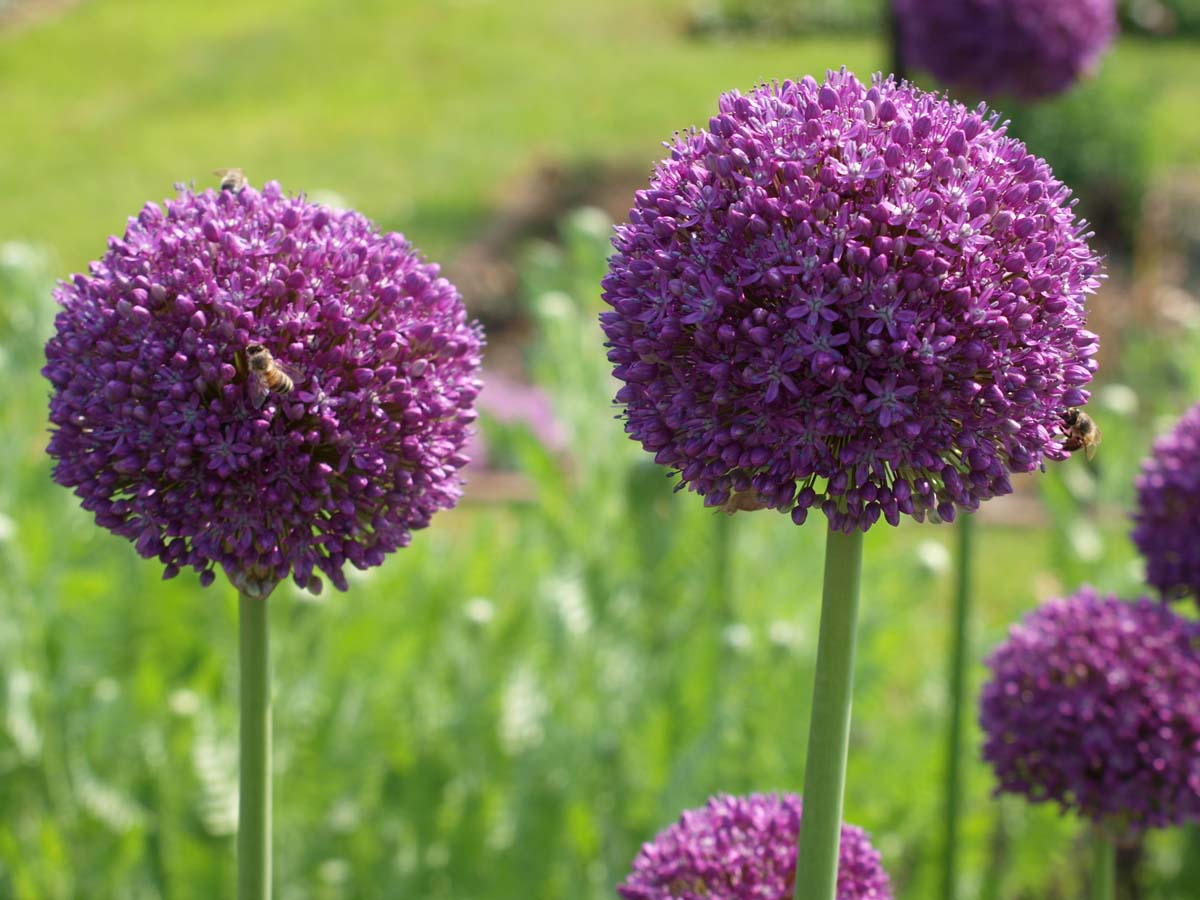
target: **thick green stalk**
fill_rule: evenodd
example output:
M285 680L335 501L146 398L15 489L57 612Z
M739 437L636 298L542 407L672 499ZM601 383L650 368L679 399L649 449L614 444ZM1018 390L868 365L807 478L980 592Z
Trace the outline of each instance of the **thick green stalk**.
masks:
M859 530L847 535L830 529L827 538L822 609L807 754L794 900L835 900L837 872L852 698L856 630L863 536Z
M1095 828L1092 835L1093 845L1092 900L1114 900L1116 893L1116 844L1106 836L1100 828Z
M252 597L243 592L239 594L240 720L240 768L238 838L237 845L237 900L269 900L271 889L271 701L270 694L268 604L266 597Z
M958 891L958 849L961 779L962 738L964 711L968 701L966 694L966 676L970 609L972 556L974 523L971 515L962 515L959 519L959 543L957 581L949 657L950 712L947 738L944 782L942 900L956 900Z

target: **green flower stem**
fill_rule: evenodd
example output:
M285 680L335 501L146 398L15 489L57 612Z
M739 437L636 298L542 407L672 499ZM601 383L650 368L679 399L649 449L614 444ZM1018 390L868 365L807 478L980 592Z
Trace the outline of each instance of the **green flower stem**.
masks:
M1106 836L1099 827L1093 830L1093 853L1092 896L1093 900L1114 900L1116 893L1116 844Z
M268 606L266 597L252 597L243 592L239 594L240 718L240 770L237 863L238 875L237 900L269 900L271 891L271 718Z
M794 899L799 900L835 900L845 777L852 700L856 626L861 569L863 534L859 530L846 535L830 529L827 537L823 595L806 767Z
M718 611L719 623L722 627L729 624L733 618L734 605L731 557L733 537L732 530L732 517L722 512L715 517L714 551L714 579L717 585L718 595L716 607Z
M961 779L963 715L966 704L966 672L968 656L968 625L970 614L972 557L974 523L971 515L963 514L959 519L958 573L949 659L950 713L947 737L945 778L944 785L942 895L943 900L956 900L958 891L958 850Z

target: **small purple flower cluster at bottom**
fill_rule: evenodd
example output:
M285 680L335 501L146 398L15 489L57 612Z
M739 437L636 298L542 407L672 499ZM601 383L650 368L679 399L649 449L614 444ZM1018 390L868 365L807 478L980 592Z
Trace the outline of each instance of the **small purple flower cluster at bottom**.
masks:
M719 795L709 800L705 807L685 811L677 821L644 846L634 862L632 874L617 889L624 900L788 900L793 894L802 803L796 794L742 796ZM854 826L842 825L837 884L837 900L890 900L893 896L889 879L865 832Z
M982 691L980 720L985 736L983 754L1000 779L997 791L1023 794L1033 802L1056 801L1062 808L1129 833L1200 820L1200 624L1182 618L1163 605L1147 599L1128 603L1084 587L1073 596L1049 601L1024 619L987 661L993 675Z

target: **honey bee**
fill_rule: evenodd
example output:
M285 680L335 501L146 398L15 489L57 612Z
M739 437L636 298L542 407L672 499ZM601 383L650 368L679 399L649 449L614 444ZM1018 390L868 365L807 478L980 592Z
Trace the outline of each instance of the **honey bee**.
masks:
M767 503L753 487L743 491L731 491L729 499L718 508L729 515L742 511L753 511L767 508Z
M1092 459L1102 439L1101 432L1092 419L1079 408L1070 408L1063 414L1062 419L1065 432L1063 448L1071 453L1083 448L1088 459Z
M294 375L289 369L278 362L263 344L254 343L247 346L245 352L248 391L252 403L256 409L262 408L272 390L278 394L287 394L294 389Z
M239 168L220 168L213 171L213 173L221 178L220 185L220 191L228 191L239 192L249 184L244 172Z
M688 892L694 895L707 896L709 892L704 882L697 877L677 877L671 880L668 885L669 890L673 896L681 896L684 892Z

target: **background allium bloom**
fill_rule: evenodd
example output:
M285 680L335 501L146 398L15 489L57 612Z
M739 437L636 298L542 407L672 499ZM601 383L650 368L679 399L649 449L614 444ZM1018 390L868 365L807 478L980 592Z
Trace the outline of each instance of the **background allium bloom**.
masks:
M901 35L902 52L908 64L931 73L948 85L986 95L1007 94L1032 99L1061 92L1093 68L1118 31L1115 0L893 0Z
M996 771L1000 791L1023 794L1033 801L1055 800L1060 806L1097 821L1110 818L1132 830L1200 820L1200 624L1186 621L1161 604L1144 598L1130 604L1083 587L1075 596L1051 601L1029 614L987 661L993 675L982 690L980 719L985 735L983 755Z
M601 317L626 414L626 431L714 506L752 486L767 504L803 522L808 508L820 503L834 527L847 531L934 510L943 518L1011 489L1007 473L1030 471L1065 454L1057 434L1064 409L1086 403L1097 337L1083 329L1083 300L1097 285L1098 264L1071 209L1068 190L981 106L975 111L887 78L867 88L844 71L819 84L811 78L722 96L709 130L680 135L616 235L603 295L612 308Z
M1134 515L1133 539L1146 560L1148 582L1169 598L1190 594L1200 602L1200 404L1186 413L1171 432L1157 441L1136 482L1138 500Z
M319 590L318 570L344 590L346 561L361 569L378 563L459 496L458 471L477 392L481 334L466 318L458 293L396 233L381 234L363 216L287 198L273 182L261 191L182 193L175 201L147 205L89 272L59 286L56 332L47 345L45 374L55 389L50 404L55 481L72 488L101 525L135 542L140 555L161 559L168 577L191 565L207 585L219 563L239 589L261 594L290 573L300 586ZM256 409L238 363L248 345L258 342L294 373L292 393L273 393Z
M643 846L633 865L633 872L616 891L626 900L790 900L793 891L802 803L798 795L716 796L702 808L685 811L679 820ZM837 884L837 900L891 900L891 884L865 832L854 826L842 825Z

